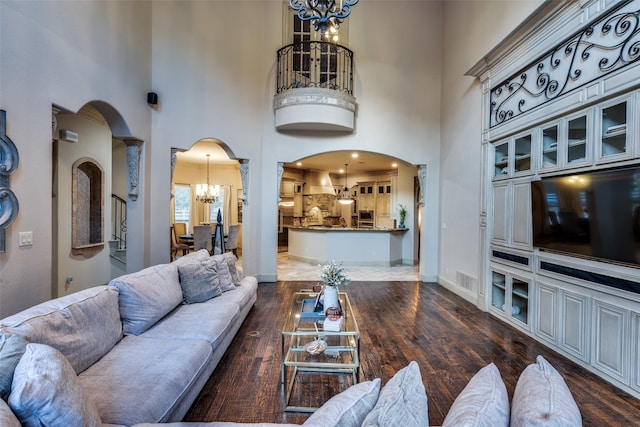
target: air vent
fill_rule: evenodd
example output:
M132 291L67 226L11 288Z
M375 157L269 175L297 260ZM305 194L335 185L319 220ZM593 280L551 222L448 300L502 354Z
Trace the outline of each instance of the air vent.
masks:
M473 293L477 292L477 279L474 277L462 272L458 271L456 274L456 282L458 286Z

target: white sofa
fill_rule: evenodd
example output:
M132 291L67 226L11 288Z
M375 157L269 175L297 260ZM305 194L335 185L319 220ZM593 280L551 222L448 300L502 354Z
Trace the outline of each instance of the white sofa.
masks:
M181 421L220 360L256 300L257 282L254 277L234 277L229 269L224 271L226 291L203 302L185 303L192 295L182 287L180 278L195 265L202 271L218 274L217 267L236 265L232 255L210 257L205 249L166 264L158 265L114 279L107 285L95 287L46 302L4 319L0 320L0 333L6 338L13 335L22 337L29 343L38 343L46 346L27 346L26 357L22 356L14 374L8 403L21 420L34 419L38 410L50 417L55 416L55 401L47 407L41 390L33 390L50 376L48 372L37 372L43 360L63 359L47 369L54 371L66 362L72 367L80 392L89 397L101 423L128 426L144 422L160 422ZM0 403L0 426L8 425L12 415L3 399ZM215 269L201 270L213 265Z

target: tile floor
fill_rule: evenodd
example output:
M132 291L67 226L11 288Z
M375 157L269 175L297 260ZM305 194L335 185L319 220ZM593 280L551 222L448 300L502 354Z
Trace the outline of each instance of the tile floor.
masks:
M348 276L354 281L415 281L419 280L418 266L400 265L389 267L365 267L347 266ZM320 266L304 262L293 260L289 260L287 252L278 252L277 279L281 281L320 281Z

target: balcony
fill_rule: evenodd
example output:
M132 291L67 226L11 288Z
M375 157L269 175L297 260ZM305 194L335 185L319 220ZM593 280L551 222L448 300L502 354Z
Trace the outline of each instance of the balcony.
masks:
M274 102L275 124L277 130L284 131L331 131L352 132L354 128L354 119L356 107L356 101L353 95L353 52L345 47L333 43L321 41L305 41L288 45L278 50L277 54L276 91Z

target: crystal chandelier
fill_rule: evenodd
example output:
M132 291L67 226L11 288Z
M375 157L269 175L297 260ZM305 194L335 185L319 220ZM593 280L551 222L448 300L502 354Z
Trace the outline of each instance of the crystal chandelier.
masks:
M220 189L219 185L210 185L209 178L209 160L210 154L207 154L207 175L206 184L196 184L196 200L205 203L214 203L218 201L220 193Z
M353 203L353 199L351 196L350 191L347 184L347 168L348 164L345 164L345 187L338 193L338 197L337 198L339 203L345 205Z
M323 36L327 36L327 30L331 28L337 30L338 26L351 14L351 6L357 4L359 0L290 0L290 8L297 12L298 19L305 21L309 21L313 24L315 31L320 31Z

